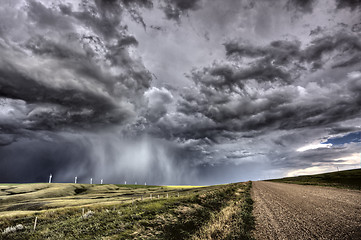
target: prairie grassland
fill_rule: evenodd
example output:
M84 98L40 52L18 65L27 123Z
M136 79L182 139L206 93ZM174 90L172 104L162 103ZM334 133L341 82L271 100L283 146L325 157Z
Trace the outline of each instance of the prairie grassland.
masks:
M288 183L307 185L311 185L326 186L343 188L356 189L361 190L361 169L352 169L354 170L349 170L333 172L321 174L312 175L308 175L293 177L289 177L278 179L274 179L268 181Z
M0 185L0 229L3 233L6 228L21 224L24 229L4 234L0 233L0 239L190 239L213 220L226 207L234 204L237 208L242 208L249 185L242 183L203 187L177 186L106 185L74 184L34 184ZM36 231L33 230L35 217L37 217ZM230 221L235 221L234 219L226 218Z
M173 189L176 188L174 189L181 188L185 189L190 188L196 188L205 187L203 186L199 186L185 185L170 185L166 186L163 187L165 187Z
M0 217L5 216L12 216L23 215L29 213L40 212L44 210L72 207L84 207L95 204L106 204L125 202L144 195L152 193L155 194L160 194L165 192L163 187L134 185L120 185L106 184L102 185L92 184L74 184L54 183L50 184L46 183L41 183L39 184L28 184L6 185L0 185ZM171 194L172 190L168 192Z

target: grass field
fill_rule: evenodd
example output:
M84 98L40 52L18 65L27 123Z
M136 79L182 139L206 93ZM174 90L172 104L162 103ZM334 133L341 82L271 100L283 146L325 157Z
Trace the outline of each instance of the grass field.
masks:
M345 188L356 189L361 190L361 169L354 169L352 170L340 171L321 174L313 175L308 175L293 177L286 177L286 178L267 180L269 181L289 183L308 185L328 186Z
M250 197L251 182L202 187L198 186L156 186L99 184L59 184L55 183L23 184L0 184L0 239L241 239L251 239L250 231L253 227L252 205L253 201ZM17 224L21 224L22 228L14 230ZM36 228L34 231L34 223L37 216ZM13 226L13 231L8 229Z

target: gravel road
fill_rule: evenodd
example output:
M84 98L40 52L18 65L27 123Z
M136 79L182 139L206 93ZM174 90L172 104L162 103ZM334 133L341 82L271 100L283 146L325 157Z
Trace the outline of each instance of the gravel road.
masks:
M252 194L255 202L254 209L254 215L256 219L256 229L254 233L257 239L350 239L361 240L361 191L332 188L328 187L308 186L281 183L265 182L253 182Z

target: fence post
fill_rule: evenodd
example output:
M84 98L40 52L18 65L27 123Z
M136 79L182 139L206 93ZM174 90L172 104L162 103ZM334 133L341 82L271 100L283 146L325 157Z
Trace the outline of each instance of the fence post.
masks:
M34 224L34 232L36 230L37 220L38 218L36 216Z

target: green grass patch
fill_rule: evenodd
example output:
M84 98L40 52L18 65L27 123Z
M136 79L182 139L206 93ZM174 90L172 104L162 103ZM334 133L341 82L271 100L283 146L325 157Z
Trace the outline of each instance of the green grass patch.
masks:
M308 175L293 177L287 177L285 178L268 180L268 181L288 183L307 185L312 185L325 186L345 188L361 190L361 169L354 169L352 170L347 170L321 174L313 175Z
M244 201L241 208L240 217L242 221L242 224L240 224L240 229L239 233L233 234L231 239L254 239L251 233L255 228L255 220L253 214L253 203L254 203L251 197L251 194L252 182L250 181L247 186L244 193ZM237 238L237 234L238 236L240 238Z

